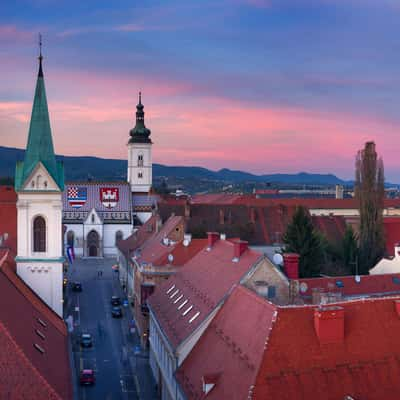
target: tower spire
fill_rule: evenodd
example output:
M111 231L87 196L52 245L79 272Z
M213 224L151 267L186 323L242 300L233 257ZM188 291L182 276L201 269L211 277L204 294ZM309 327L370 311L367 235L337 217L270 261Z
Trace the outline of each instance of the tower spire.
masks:
M39 62L39 71L38 75L39 77L43 77L42 62L43 58L42 53L42 36L40 32L39 35L39 58L38 56Z
M149 138L151 131L145 126L144 117L144 107L141 101L141 97L142 93L139 90L139 101L136 107L136 124L134 128L130 132L131 137L129 141L131 143L151 143L151 139Z

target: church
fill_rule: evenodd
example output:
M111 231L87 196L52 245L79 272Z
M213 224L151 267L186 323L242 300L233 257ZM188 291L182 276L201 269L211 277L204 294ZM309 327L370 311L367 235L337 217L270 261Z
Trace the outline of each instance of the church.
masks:
M135 227L144 223L151 215L158 198L150 193L152 182L152 142L150 138L151 131L145 126L143 105L140 92L136 115L136 124L129 134L127 182L64 182L64 165L56 159L52 138L43 71L43 58L40 50L38 73L25 156L23 162L17 162L15 177L15 190L17 194L17 226L18 238L16 263L17 273L58 315L62 316L63 304L62 284L63 280L63 266L66 260L67 251L74 256L85 257L111 257L117 254L116 242L129 236L135 231Z

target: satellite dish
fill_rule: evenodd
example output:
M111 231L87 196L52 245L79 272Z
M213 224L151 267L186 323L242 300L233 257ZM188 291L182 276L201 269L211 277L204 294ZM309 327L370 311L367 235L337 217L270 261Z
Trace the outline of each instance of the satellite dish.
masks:
M183 245L186 247L188 247L189 243L189 240L188 239L184 239L183 241Z
M281 266L283 265L283 256L281 254L277 253L273 255L273 261L276 265Z
M169 263L172 263L174 259L174 257L171 253L170 255L169 253L168 258Z

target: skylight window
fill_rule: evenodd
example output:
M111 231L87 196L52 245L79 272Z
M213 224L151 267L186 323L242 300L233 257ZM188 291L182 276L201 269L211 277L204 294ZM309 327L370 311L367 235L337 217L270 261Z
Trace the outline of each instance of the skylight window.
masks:
M179 311L182 307L183 309L183 307L188 301L188 299L186 299L181 305L179 305L178 309Z
M37 329L35 329L36 334L44 340L45 338L45 336L42 332Z
M38 318L37 317L37 321L44 327L47 327L47 325L42 319Z
M182 316L184 316L188 314L191 310L193 307L193 305L192 305L186 309L183 313Z
M45 353L45 351L42 347L35 343L33 346L34 346L36 350L43 354Z
M179 291L179 289L178 289L170 296L171 300Z
M166 293L169 294L175 287L175 285L172 285L167 291Z
M189 323L192 323L200 314L199 310L194 316L190 318Z
M179 295L181 296L178 296L174 302L175 305L183 296L183 294Z

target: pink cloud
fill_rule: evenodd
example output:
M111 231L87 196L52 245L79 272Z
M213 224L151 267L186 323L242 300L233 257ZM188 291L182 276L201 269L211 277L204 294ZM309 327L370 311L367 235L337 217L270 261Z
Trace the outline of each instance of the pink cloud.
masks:
M31 42L34 37L35 33L31 31L22 29L14 25L0 25L0 42L23 43Z
M225 167L261 173L310 171L319 172L333 172L345 177L352 177L356 152L368 140L376 140L379 153L383 155L386 169L394 169L399 167L398 155L394 145L400 126L389 121L376 119L369 116L346 113L314 111L303 108L285 107L258 107L251 104L214 97L203 98L195 96L194 88L180 82L165 81L156 77L152 79L142 76L113 78L105 76L60 70L45 72L48 100L56 150L59 154L76 155L90 155L114 158L126 158L128 134L134 123L138 89L142 89L146 115L146 124L151 130L154 143L154 162L172 165L198 165L214 169ZM2 130L1 145L25 147L32 104L28 102L0 102L0 125Z

